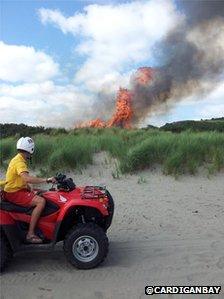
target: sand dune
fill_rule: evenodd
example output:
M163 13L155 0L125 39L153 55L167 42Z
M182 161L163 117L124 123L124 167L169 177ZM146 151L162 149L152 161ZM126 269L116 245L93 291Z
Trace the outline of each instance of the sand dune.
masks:
M176 180L172 177L162 175L159 170L149 170L133 175L122 176L118 179L113 179L111 165L103 153L95 156L95 162L80 174L75 172L73 176L77 185L105 183L114 197L116 205L113 223L107 234L110 240L110 252L105 262L98 268L86 271L76 269L66 262L60 243L53 253L33 253L17 255L6 271L1 277L1 298L8 299L15 298L19 299L44 298L58 299L65 298L98 298L145 298L144 291L145 285L222 285L222 294L213 296L201 295L194 296L186 295L161 296L161 298L204 298L224 298L224 195L223 172L209 178L203 174L195 176L184 176ZM153 298L160 298L154 294Z

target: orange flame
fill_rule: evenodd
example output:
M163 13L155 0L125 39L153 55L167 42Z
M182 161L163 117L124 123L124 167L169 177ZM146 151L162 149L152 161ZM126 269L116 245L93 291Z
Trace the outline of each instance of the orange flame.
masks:
M132 95L130 91L126 89L122 88L120 88L117 95L116 104L116 109L114 114L107 124L108 127L117 126L125 127L126 128L130 127L130 124L133 113L132 109L131 104Z
M104 128L106 126L105 122L98 118L97 119L91 120L89 123L89 127L102 128Z
M130 90L123 88L119 88L116 99L116 106L115 111L113 115L109 121L105 122L102 120L98 118L93 120L84 122L78 125L77 127L88 127L101 128L117 126L125 128L130 128L131 126L131 122L133 114L132 103L132 93ZM148 67L143 67L139 68L134 76L134 81L138 84L142 85L146 85L153 79L153 75L154 71L152 68Z
M143 85L147 85L153 78L154 70L152 68L148 67L140 67L137 71L135 75L135 81L139 84Z
M93 127L94 128L102 128L106 127L106 123L99 118L95 119L89 121L85 121L77 124L76 127L77 128Z

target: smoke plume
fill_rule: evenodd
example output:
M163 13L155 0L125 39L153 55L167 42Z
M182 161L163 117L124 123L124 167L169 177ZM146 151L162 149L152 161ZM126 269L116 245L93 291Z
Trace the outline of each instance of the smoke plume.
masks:
M81 124L81 126L106 127L115 126L129 127L137 125L154 111L164 111L164 107L168 109L169 105L187 98L192 95L196 95L202 98L208 93L212 91L224 77L224 1L198 1L179 1L178 4L184 17L182 22L166 35L166 37L155 47L159 50L157 57L161 64L157 68L145 67L140 68L134 73L130 79L130 91L120 88L117 94L115 110L112 107L115 103L109 96L106 100L98 101L95 106L97 114L95 120ZM113 111L108 122L105 118L105 111ZM104 120L99 119L103 114Z
M135 79L135 75L132 81L133 97L132 102L134 114L133 115L133 123L137 124L154 110L158 110L163 109L164 102L169 106L170 102L180 101L193 94L202 95L213 90L223 77L224 63L224 1L180 1L179 3L185 15L185 19L182 25L170 32L158 47L161 51L160 58L163 62L163 66L154 70L154 76L153 81L149 80L147 84L140 84Z

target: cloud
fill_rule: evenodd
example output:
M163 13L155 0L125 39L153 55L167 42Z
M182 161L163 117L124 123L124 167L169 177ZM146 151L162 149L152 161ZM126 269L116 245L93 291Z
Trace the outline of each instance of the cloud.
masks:
M62 127L60 126L68 127L72 127L75 122L90 118L91 114L90 106L93 99L77 90L77 88L72 85L67 85L63 86L54 84L51 80L46 82L36 83L26 83L15 86L16 85L2 84L0 87L0 116L1 122L9 122L26 123L32 125L40 125Z
M208 119L216 117L224 117L224 104L218 104L216 105L208 105L203 108L200 115L201 115L201 118L206 119Z
M53 78L59 74L59 67L57 63L48 55L41 51L38 51L31 47L20 45L10 45L3 43L5 42L0 41L0 80L11 82L39 82L47 80Z
M222 82L218 87L217 89L216 89L204 99L203 104L202 102L200 103L204 105L202 106L201 104L199 111L198 110L199 117L204 119L207 118L220 117L224 117L224 82Z
M39 15L43 24L52 24L60 29L64 34L71 33L76 37L80 36L80 41L75 50L78 55L84 56L85 60L79 71L75 75L75 83L84 83L89 90L94 91L99 91L104 84L107 83L107 78L111 77L116 78L116 89L120 84L120 78L124 72L130 71L130 65L144 64L148 60L153 58L153 50L156 43L160 40L183 19L177 11L171 0L152 0L150 1L136 1L120 4L101 5L97 4L85 6L83 13L76 13L72 16L66 18L59 10L52 10L43 8L39 10Z

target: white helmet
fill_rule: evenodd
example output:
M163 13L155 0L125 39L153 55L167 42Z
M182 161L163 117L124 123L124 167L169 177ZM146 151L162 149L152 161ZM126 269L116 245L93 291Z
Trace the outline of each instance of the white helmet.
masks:
M31 154L33 154L35 145L33 140L29 137L21 137L17 142L17 149L19 150L23 150L30 153Z

